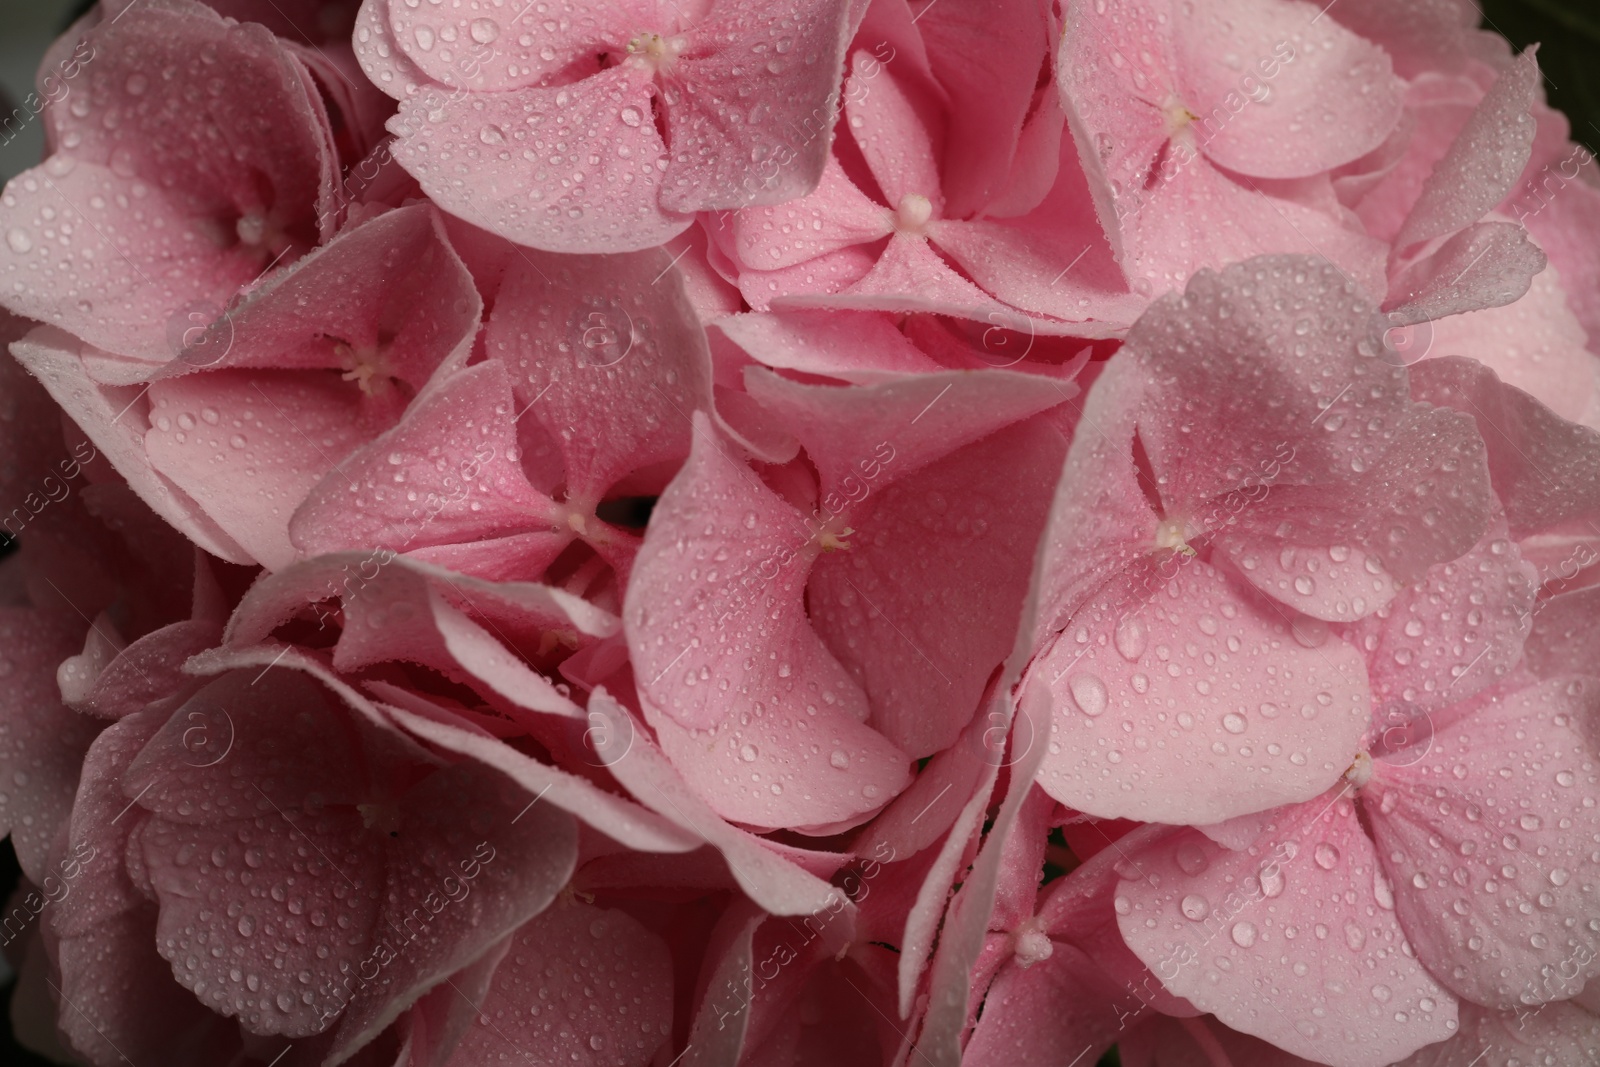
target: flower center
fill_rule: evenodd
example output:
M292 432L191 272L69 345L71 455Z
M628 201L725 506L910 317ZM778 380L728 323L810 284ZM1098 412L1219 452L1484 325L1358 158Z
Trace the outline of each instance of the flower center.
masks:
M1374 771L1372 758L1366 751L1358 752L1349 768L1345 772L1343 777L1358 790L1365 786L1371 779Z
M1050 958L1053 953L1053 944L1047 934L1039 929L1037 917L1031 917L1022 922L1013 933L1012 940L1015 959L1019 966L1025 969Z
M1191 123L1198 120L1199 116L1190 109L1179 99L1175 96L1169 96L1163 107L1169 136L1175 136L1187 129Z
M654 32L639 32L627 43L627 50L630 56L653 68L658 72L670 70L688 43L684 36L669 36Z
M372 347L356 347L340 341L335 347L335 352L345 370L341 376L343 381L355 381L364 395L373 396L381 392L392 375L381 349Z
M1194 556L1197 552L1187 543L1191 532L1188 525L1183 519L1165 519L1158 525L1155 535L1155 548L1160 549L1172 549L1186 556Z
M933 213L933 205L928 197L918 194L907 194L901 200L894 213L893 224L898 231L910 235L921 236Z

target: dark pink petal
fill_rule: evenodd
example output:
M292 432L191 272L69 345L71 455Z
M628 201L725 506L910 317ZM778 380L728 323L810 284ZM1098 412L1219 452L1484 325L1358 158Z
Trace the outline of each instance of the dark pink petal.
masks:
M111 646L98 621L88 632L83 652L62 662L57 675L62 701L80 713L115 719L136 712L154 701L168 697L194 681L182 673L182 667L189 657L219 644L222 633L221 619L193 619L172 623L134 641L125 648Z
M352 1052L371 1041L422 994L491 950L496 943L549 906L572 875L577 855L578 829L574 817L552 805L544 805L501 773L464 762L436 772L406 794L401 804L403 829L389 842L387 884L376 930L376 942L393 950L395 957L374 982L362 986L341 1017L331 1056Z
M23 871L34 884L40 884L51 871L47 860L71 812L84 756L100 725L63 705L56 681L58 667L77 650L81 625L23 608L0 607L0 674L5 680L0 708L0 778L8 784L0 797L0 830L9 835Z
M462 219L530 247L563 252L621 252L654 247L685 229L693 219L664 210L657 204L667 166L666 148L653 122L653 93L647 72L625 64L568 86L526 88L495 94L447 94L436 86L405 102L388 127L396 136L394 156L441 208ZM544 146L557 143L564 147L555 154ZM579 182L570 181L575 168L584 176Z
M1240 173L1267 178L1301 177L1325 171L1360 157L1383 142L1399 118L1403 84L1392 72L1390 58L1382 49L1346 30L1333 19L1320 17L1319 5L1278 0L1223 0L1187 8L1177 4L1171 32L1176 63L1175 76L1182 104L1197 116L1194 127L1205 154L1215 163Z
M1454 723L1438 727L1421 759L1375 762L1369 810L1379 854L1396 887L1396 913L1427 967L1452 990L1477 1003L1506 1009L1570 997L1600 971L1594 948L1598 866L1592 846L1600 821L1585 794L1597 784L1592 723L1600 704L1600 684L1568 675L1512 692L1501 691Z
M1536 127L1530 109L1539 88L1539 68L1532 52L1527 50L1503 69L1429 178L1395 240L1395 249L1403 251L1425 241L1453 233L1481 218L1510 192L1528 161Z
M1363 657L1339 640L1308 649L1279 614L1239 595L1229 580L1204 562L1190 561L1172 579L1162 582L1147 602L1127 610L1085 610L1040 661L1029 687L1047 691L1054 718L1039 784L1065 805L1095 816L1170 823L1209 823L1315 797L1340 778L1355 754L1370 722L1370 699Z
M673 968L665 942L625 911L596 907L566 896L517 931L507 956L498 969L474 1024L449 1062L457 1067L473 1067L497 1061L536 1058L582 1067L648 1067L671 1036Z
M718 0L689 36L690 50L660 76L671 160L661 184L661 205L665 211L692 212L779 203L813 191L829 155L839 87L850 30L851 4L845 0Z
M567 499L576 510L592 510L609 488L628 473L688 455L693 412L710 410L710 357L702 328L666 253L656 250L631 255L564 257L537 254L514 261L485 330L487 351L510 373L518 415L532 418L559 444L566 466Z
M1289 1052L1341 1067L1378 1067L1454 1033L1457 1001L1416 960L1396 918L1394 894L1357 817L1345 790L1282 811L1272 830L1248 849L1228 852L1192 829L1132 855L1118 889L1119 925L1129 946L1172 991L1237 1030L1256 1035Z

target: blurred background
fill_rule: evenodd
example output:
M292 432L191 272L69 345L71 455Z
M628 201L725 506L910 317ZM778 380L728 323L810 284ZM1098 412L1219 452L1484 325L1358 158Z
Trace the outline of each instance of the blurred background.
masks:
M1508 37L1519 50L1537 42L1549 102L1570 116L1573 139L1600 153L1600 0L1479 0L1484 26ZM8 180L40 161L43 145L41 121L24 102L34 90L34 76L45 49L73 20L93 5L83 0L0 0L0 122L20 109L11 128L20 132L0 146L0 183ZM33 1067L50 1063L21 1049L12 1041L9 1010L0 1013L0 1063L10 1067ZM0 902L10 897L20 873L8 842L0 846ZM0 956L0 1002L9 1006L13 971ZM1412 0L1393 0L1404 5Z

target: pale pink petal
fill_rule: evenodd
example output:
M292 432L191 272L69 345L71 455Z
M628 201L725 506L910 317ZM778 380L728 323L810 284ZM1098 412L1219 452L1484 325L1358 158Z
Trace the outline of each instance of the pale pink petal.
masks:
M1459 69L1474 59L1497 68L1511 58L1506 41L1497 33L1479 29L1481 16L1478 6L1470 0L1416 0L1399 6L1387 0L1342 0L1338 7L1327 9L1328 16L1384 47L1393 58L1397 71L1405 78L1415 78L1419 73Z
M1371 823L1384 866L1397 887L1396 912L1423 962L1450 988L1473 1002L1506 1009L1570 997L1600 971L1588 922L1596 914L1599 873L1591 844L1600 822L1584 795L1597 785L1591 724L1600 704L1600 685L1570 676L1554 678L1514 692L1498 692L1456 722L1435 729L1425 756L1415 761L1377 762L1367 791L1373 799Z
M202 505L208 515L258 562L275 570L289 564L298 555L290 539L288 519L316 484L355 448L385 428L391 412L366 402L361 392L335 378L228 370L154 381L148 388L150 429L144 436L151 466Z
M710 411L710 357L703 331L665 252L654 250L628 256L519 256L505 282L485 331L486 348L511 376L518 417L532 418L559 444L566 466L566 498L574 509L591 510L611 486L628 473L688 455L694 411Z
M1433 254L1409 266L1394 278L1383 306L1391 323L1403 326L1477 310L1509 305L1528 293L1532 278L1545 268L1547 261L1543 252L1529 240L1526 231L1511 222L1485 222L1467 227L1449 239Z
M1451 1040L1422 1049L1395 1067L1511 1067L1522 1064L1588 1063L1600 1059L1600 1017L1575 1001L1564 1001L1500 1012L1464 1001L1460 1008L1460 1030Z
M1128 254L1124 264L1138 291L1153 295L1183 287L1190 275L1202 267L1218 268L1264 253L1293 253L1324 258L1367 294L1385 291L1384 245L1339 218L1266 193L1245 177L1230 178L1190 151L1187 156L1178 150L1163 164L1152 191L1127 195L1117 206Z
M666 148L652 120L652 90L646 73L626 64L565 87L532 87L494 94L447 94L435 86L404 103L388 127L395 135L394 156L443 210L523 245L559 252L621 252L656 246L685 229L693 219L663 210L658 204L666 163ZM584 168L581 182L569 181L574 167ZM565 148L555 154L543 145L557 141Z
M1535 122L1529 110L1538 92L1540 75L1531 49L1504 67L1424 186L1394 242L1397 250L1404 250L1428 240L1450 234L1479 220L1509 193L1527 165L1535 132Z
M1519 540L1582 516L1592 516L1600 511L1600 432L1564 420L1526 393L1500 382L1492 371L1474 361L1459 356L1425 360L1411 368L1412 388L1416 400L1456 409L1475 418L1487 451L1489 470L1496 496L1503 505L1512 538Z
M866 697L814 634L805 616L801 597L811 564L822 547L801 514L756 479L755 474L715 443L705 416L697 416L698 429L689 461L657 503L629 584L623 611L640 692L669 717L695 730L754 713L756 703L786 718L813 706L845 721L866 719Z
M1278 615L1241 597L1225 577L1203 562L1191 561L1144 604L1128 612L1106 610L1083 612L1039 664L1029 687L1047 691L1054 716L1049 749L1038 783L1065 805L1099 817L1170 823L1209 823L1317 796L1345 773L1370 722L1370 700L1363 657L1339 640L1307 649Z
M351 43L357 60L367 78L384 93L397 100L406 100L431 80L407 55L394 36L389 19L389 0L363 0L357 16Z
M1432 710L1467 700L1508 673L1521 657L1533 615L1538 578L1535 568L1523 559L1499 518L1470 552L1457 559L1437 564L1385 608L1358 623L1350 637L1367 652L1375 707L1384 714L1414 715L1414 709Z
M1320 5L1298 0L1224 0L1186 8L1178 5L1172 31L1178 89L1184 106L1198 116L1192 129L1209 159L1231 170L1268 179L1310 176L1354 160L1381 144L1399 118L1403 84L1392 72L1390 57L1381 49L1320 14Z
M1587 349L1587 335L1570 309L1565 290L1553 267L1534 275L1528 294L1503 307L1446 317L1433 322L1429 356L1461 355L1474 358L1495 372L1502 381L1535 397L1564 419L1578 421L1595 390L1593 369L1600 365Z
M1066 443L1054 429L1034 419L999 432L893 484L864 483L865 501L849 507L851 548L818 559L808 589L808 607L819 637L865 690L871 710L867 723L912 757L930 756L953 744L981 700L990 676L1011 650L1028 588L1034 549L1043 527L1050 493L1059 474Z
M663 940L625 911L598 907L565 897L518 930L484 1000L478 1004L478 1018L448 1062L457 1067L474 1067L503 1060L539 1059L582 1067L648 1067L672 1035L673 963Z
M850 31L850 4L845 0L718 0L691 37L691 50L662 75L661 93L670 140L670 163L661 182L661 204L666 211L692 212L779 203L813 191L829 156L838 93Z
M1119 888L1119 925L1130 948L1153 970L1167 988L1237 1030L1256 1035L1289 1052L1341 1067L1380 1067L1454 1032L1457 1000L1414 959L1394 912L1393 894L1350 800L1334 794L1282 811L1273 831L1246 850L1230 853L1192 829L1134 854Z

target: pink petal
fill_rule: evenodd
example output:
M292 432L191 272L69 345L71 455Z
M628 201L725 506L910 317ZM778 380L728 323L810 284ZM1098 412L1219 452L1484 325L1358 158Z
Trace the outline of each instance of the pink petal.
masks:
M389 18L389 0L363 0L357 16L352 41L355 56L368 79L382 91L397 100L407 100L431 79L407 56L392 31Z
M1593 371L1598 364L1587 348L1587 336L1570 309L1566 293L1553 267L1534 275L1528 294L1507 306L1441 318L1431 324L1432 342L1427 354L1434 356L1456 355L1473 357L1495 372L1502 381L1533 396L1563 418L1574 422L1583 414L1595 389Z
M1597 783L1588 725L1600 704L1600 686L1567 676L1496 696L1458 721L1435 730L1426 756L1412 762L1374 763L1372 826L1386 869L1397 885L1396 912L1422 959L1454 992L1481 1005L1509 1008L1571 997L1600 970L1585 923L1596 914L1596 862L1588 842L1600 829L1600 821L1583 798ZM1549 961L1564 960L1558 974Z
M1419 0L1399 7L1386 0L1351 0L1327 11L1330 17L1380 45L1393 57L1396 69L1404 78L1415 78L1419 73L1458 69L1474 59L1494 67L1509 60L1509 46L1499 34L1478 29L1481 18L1477 5L1467 0Z
M1403 84L1393 74L1388 54L1319 13L1319 5L1258 0L1225 0L1195 8L1179 8L1172 30L1178 88L1184 105L1199 116L1194 127L1205 154L1217 164L1238 172L1266 178L1302 177L1325 171L1358 158L1382 143L1399 118ZM1242 71L1225 57L1246 56Z
M445 9L384 1L393 40L405 57L432 80L454 88L493 91L511 90L541 84L586 59L591 63L596 52L621 52L629 37L641 29L655 29L661 17L661 5L645 0L605 0L549 4L535 13L481 0L468 0Z
M994 431L1051 408L1077 394L1076 384L1052 382L1052 388L1042 388L1039 376L1006 370L946 371L868 385L843 387L801 384L756 367L746 372L746 389L802 442L821 476L818 493L826 513L841 514L851 503Z
M1418 1051L1395 1067L1509 1067L1513 1064L1593 1062L1600 1054L1600 1018L1574 1000L1498 1012L1466 1001L1461 1004L1459 1032L1450 1040Z
M48 862L58 832L67 822L78 787L80 766L99 725L64 706L56 683L57 667L77 649L79 626L23 608L0 608L0 646L3 650L6 681L0 715L0 776L9 784L0 800L0 830L9 835L21 866L31 882L39 885L50 870Z
M833 913L845 902L842 893L779 854L778 847L726 822L726 816L716 811L718 799L707 788L711 776L700 772L708 762L703 744L693 743L676 755L668 748L681 734L669 720L656 715L654 723L663 744L659 750L647 735L633 727L630 715L600 688L591 696L590 711L616 741L604 747L601 754L616 779L642 803L675 822L718 850L742 890L756 903L775 915L815 914L825 908ZM855 762L854 783L866 789L878 775L866 760ZM796 797L790 800L796 806L806 803L808 798ZM759 811L741 812L741 821ZM824 804L836 798L810 798ZM718 760L723 770L734 764ZM812 814L804 809L795 812L802 817ZM735 754L739 763L752 763Z
M404 796L401 836L390 839L388 883L377 928L379 946L387 945L396 956L370 984L362 983L342 1015L331 1056L352 1052L371 1041L423 993L493 949L494 944L548 907L571 876L577 856L578 829L573 816L553 806L544 806L502 774L470 762L439 770Z
M801 597L812 561L821 548L801 515L716 444L703 416L697 416L697 431L689 461L657 503L627 591L624 609L630 650L641 693L675 721L697 730L758 712L756 703L788 717L811 705L844 722L867 718L865 695L819 641L806 619Z
M900 78L892 68L886 77L878 78L887 66L865 50L857 50L851 57L852 72L845 85L845 111L848 127L889 205L898 206L907 195L919 195L930 202L934 215L941 215L943 209L939 163L944 154L942 114L936 96L913 80ZM839 168L836 160L830 160L829 169Z
M1231 178L1196 156L1177 152L1164 165L1152 191L1122 198L1117 210L1129 255L1123 262L1138 291L1154 294L1182 287L1199 267L1219 268L1264 253L1292 253L1320 257L1336 265L1347 278L1369 294L1385 291L1384 245L1339 218L1285 199L1266 194L1247 177Z
M1547 258L1528 238L1526 232L1513 223L1487 222L1470 226L1451 237L1435 253L1411 265L1393 279L1383 306L1393 324L1404 326L1471 311L1511 304L1527 294L1533 277L1545 268Z
M1338 641L1306 649L1276 615L1239 596L1225 577L1203 562L1191 561L1146 603L1126 613L1093 610L1081 614L1040 663L1030 687L1048 692L1055 724L1038 783L1062 803L1095 816L1172 823L1209 823L1314 797L1340 778L1356 753L1371 717L1364 661L1355 649Z
M1117 1040L1122 1027L1116 1004L1124 991L1077 948L1056 942L1049 957L1025 969L1015 966L1004 969L989 990L985 1008L960 1061L969 1067L1039 1067L1064 1061L1063 1056L1078 1055L1085 1064L1096 1059Z
M1497 520L1473 549L1457 559L1436 564L1386 608L1358 623L1351 637L1367 651L1375 708L1411 715L1416 708L1433 710L1466 700L1507 674L1520 658L1534 612L1538 573L1509 540L1503 520Z
M1339 1067L1379 1067L1452 1033L1456 1024L1456 1000L1413 958L1392 907L1392 895L1371 843L1356 820L1354 804L1339 793L1284 810L1270 834L1247 850L1230 853L1191 830L1135 854L1118 890L1119 925L1128 944L1173 993L1183 996L1231 1027L1262 1038L1287 1051Z
M1481 218L1510 192L1528 161L1536 127L1530 109L1539 87L1539 68L1532 52L1527 50L1501 72L1429 178L1395 240L1395 248L1402 251L1430 239L1451 234Z
M664 942L625 911L597 907L566 897L518 930L508 956L495 973L487 997L478 1004L479 1016L448 1063L461 1067L473 1067L504 1059L540 1058L577 1067L648 1067L672 1034L673 964Z
M946 156L943 161L946 210L949 217L964 218L977 213L1000 192L1008 176L1024 120L1049 55L1049 28L1040 5L1032 3L992 3L923 7L914 21L923 38L934 76L950 97ZM998 65L989 58L1001 54L1006 60ZM974 41L984 42L984 48L974 48Z
M850 550L826 555L816 562L808 589L808 605L818 635L866 692L871 711L868 724L913 758L932 755L953 744L980 701L991 675L1011 650L1029 586L1033 550L1043 526L1049 495L1059 474L1066 443L1055 430L1034 419L1000 431L942 461L882 488L870 481L861 487L872 496L848 512L855 529Z
M944 369L902 334L886 314L859 312L794 310L774 313L747 313L729 316L718 321L715 328L764 366L864 384L907 374L935 372Z
M836 160L830 157L814 190L805 196L779 205L743 209L732 215L731 250L744 268L763 272L802 264L830 252L876 240L892 232L892 212L874 201L856 187Z
M1493 372L1472 360L1455 356L1425 360L1411 370L1413 396L1419 401L1459 410L1475 418L1487 449L1489 470L1496 496L1503 505L1512 538L1517 540L1600 510L1600 482L1594 475L1600 468L1600 433L1561 419L1534 398L1497 380Z
M280 230L286 243L304 249L332 229L335 156L326 114L307 70L262 26L231 24L200 5L153 7L139 5L89 31L85 39L95 58L91 80L74 85L74 101L47 109L52 142L65 147L51 161L11 184L0 201L0 226L8 235L0 266L12 310L62 326L103 348L169 357L168 320L193 299L223 306L235 288L261 271L278 251L237 239L234 222L254 214ZM228 70L231 91L191 98L190 90L214 77L216 68ZM171 70L171 78L150 78L156 69Z
M150 703L172 695L193 680L182 673L182 664L191 656L219 644L222 632L220 623L213 619L197 619L175 622L141 637L124 648L107 647L98 623L92 627L86 639L83 653L63 662L57 675L62 701L80 713L115 719L134 713ZM104 662L97 662L108 652Z
M436 86L404 103L388 127L395 135L394 156L442 210L521 244L559 252L618 252L650 248L683 231L692 219L663 210L657 203L666 166L666 148L652 120L652 90L640 69L624 64L569 86L525 88L502 93L447 95ZM566 184L574 160L601 159L579 184ZM541 153L540 144L559 140L568 154L528 160L524 152Z
M462 370L437 382L412 404L398 425L352 453L310 491L289 522L288 535L304 555L383 546L396 553L433 546L469 543L536 530L552 533L565 519L553 502L529 485L517 461L513 395L504 366L491 361Z
M359 391L334 378L228 370L153 382L149 387L151 428L144 437L151 465L204 507L209 515L258 562L274 569L288 565L298 555L290 539L288 518L325 474L358 446L383 429L388 413L367 403ZM255 488L248 495L239 488L247 483Z
M520 257L507 277L485 331L486 349L511 375L518 417L526 413L559 442L566 465L567 499L575 509L591 510L612 485L632 471L683 458L688 452L694 411L710 409L710 356L699 321L665 252L655 250L631 255L600 257Z
M156 471L145 451L143 438L150 428L147 404L140 389L98 386L87 377L77 341L56 330L40 330L12 346L12 355L46 387L68 416L81 427L99 453L105 456L146 504L199 547L224 560L249 566L255 562L193 499Z

